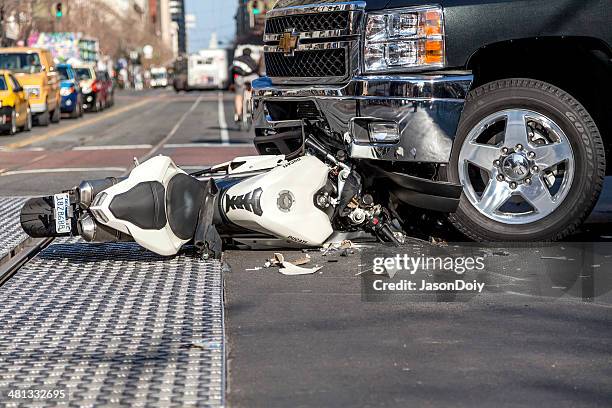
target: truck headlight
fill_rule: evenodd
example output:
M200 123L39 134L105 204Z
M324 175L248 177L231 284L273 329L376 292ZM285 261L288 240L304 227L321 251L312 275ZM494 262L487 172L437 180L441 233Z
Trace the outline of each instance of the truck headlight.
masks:
M443 13L441 7L421 7L417 8L405 8L373 13L368 14L366 23L364 53L365 71L370 72L383 72L443 67L445 60L445 54Z

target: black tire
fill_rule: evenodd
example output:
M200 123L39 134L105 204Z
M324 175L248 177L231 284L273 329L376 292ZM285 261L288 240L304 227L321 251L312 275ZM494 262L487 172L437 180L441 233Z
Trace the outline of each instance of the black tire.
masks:
M32 120L33 122L32 114L29 108L27 110L27 115L26 122L22 128L21 130L24 131L28 132L32 130Z
M550 84L538 80L513 78L491 82L471 91L468 96L453 148L448 173L449 181L460 183L458 172L459 155L463 144L471 130L485 117L499 111L515 108L532 110L544 115L553 120L563 131L569 140L574 153L574 179L567 195L561 204L548 216L532 223L519 225L505 224L491 219L482 214L463 195L457 212L448 216L450 221L460 232L477 241L501 242L506 241L554 241L563 239L574 232L590 214L600 195L604 180L606 165L605 151L600 133L592 117L578 101L566 92Z
M8 132L9 135L15 135L18 131L19 130L17 126L17 115L15 109L13 109L15 108L11 109L11 123Z
M50 125L50 115L49 111L44 111L46 112L41 113L36 116L36 121L37 125L45 127Z
M73 119L79 118L81 116L81 112L82 108L79 102L78 98L77 97L77 101L73 110L70 114L70 118Z
M56 108L51 115L51 119L50 119L52 123L59 123L61 119L61 111L59 103L58 105L57 103Z
M54 213L54 200L53 196L48 196L46 197L41 197L33 198L27 201L22 209L20 217L21 225L24 231L30 236L34 238L40 238L53 237L57 235L56 231Z

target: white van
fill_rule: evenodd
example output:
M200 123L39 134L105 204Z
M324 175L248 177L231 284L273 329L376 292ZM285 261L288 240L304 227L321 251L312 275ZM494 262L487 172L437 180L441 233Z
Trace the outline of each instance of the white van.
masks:
M228 52L224 49L207 49L202 50L198 53L189 56L188 64L187 89L226 89L229 84L229 69Z
M168 86L168 78L167 69L164 67L152 67L150 70L151 75L150 84L151 88L164 88Z

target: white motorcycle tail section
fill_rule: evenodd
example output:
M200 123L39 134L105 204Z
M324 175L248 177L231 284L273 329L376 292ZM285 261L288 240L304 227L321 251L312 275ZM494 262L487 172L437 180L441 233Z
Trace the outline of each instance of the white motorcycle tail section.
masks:
M106 190L98 195L91 206L91 212L99 222L103 224L132 236L137 243L145 248L161 255L168 256L175 255L188 240L183 240L175 235L166 219L160 229L144 229L127 220L117 218L109 208L114 198L131 190L141 183L154 182L160 183L166 192L170 180L177 175L186 173L178 168L170 158L165 156L157 156L136 167L131 173L128 179ZM163 201L159 204L165 206L165 193Z
M289 242L310 246L318 246L324 243L333 232L329 217L315 206L314 199L316 192L325 186L328 179L329 167L314 156L304 156L277 167L264 174L250 178L230 188L223 197L223 210L230 221L242 227L267 234L272 234Z

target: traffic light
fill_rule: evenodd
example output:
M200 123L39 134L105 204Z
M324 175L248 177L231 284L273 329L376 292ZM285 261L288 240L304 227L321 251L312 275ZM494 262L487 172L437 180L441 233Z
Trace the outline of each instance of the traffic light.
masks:
M258 15L261 14L261 10L260 5L258 0L253 0L252 3L252 12L254 15Z
M56 3L55 11L55 15L57 19L61 19L63 16L63 7L61 2L57 2L59 3Z

